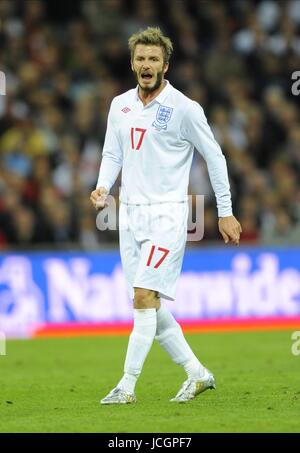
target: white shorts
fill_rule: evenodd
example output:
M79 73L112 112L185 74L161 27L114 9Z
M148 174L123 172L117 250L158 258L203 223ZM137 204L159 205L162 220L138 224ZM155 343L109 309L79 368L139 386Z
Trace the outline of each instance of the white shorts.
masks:
M120 202L119 222L120 251L123 269L128 287L130 298L134 298L134 287L153 290L158 292L160 297L174 301L177 283L181 270L187 235L188 202L172 202L147 205L127 205Z

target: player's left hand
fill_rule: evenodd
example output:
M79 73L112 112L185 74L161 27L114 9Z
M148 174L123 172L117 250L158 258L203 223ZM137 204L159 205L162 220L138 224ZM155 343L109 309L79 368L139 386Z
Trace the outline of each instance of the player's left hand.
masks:
M219 218L219 230L226 244L230 241L236 245L239 245L240 237L241 232L242 234L242 229L241 225L234 216L227 216L229 217L225 217Z

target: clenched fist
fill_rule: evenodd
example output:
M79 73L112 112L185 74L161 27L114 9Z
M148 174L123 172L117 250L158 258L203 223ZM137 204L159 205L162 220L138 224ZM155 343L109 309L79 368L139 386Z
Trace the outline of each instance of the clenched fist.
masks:
M94 207L97 211L100 211L105 208L108 204L106 200L107 199L108 191L103 187L101 187L93 191L92 192L90 198L91 201Z

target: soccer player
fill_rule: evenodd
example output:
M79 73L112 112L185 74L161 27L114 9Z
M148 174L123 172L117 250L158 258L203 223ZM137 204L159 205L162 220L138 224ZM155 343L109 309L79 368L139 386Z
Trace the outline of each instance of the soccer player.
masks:
M239 243L241 226L232 213L230 189L225 158L211 131L201 106L173 87L164 77L167 71L173 47L169 38L164 36L159 28L149 27L132 35L129 40L129 48L131 52L131 67L137 79L137 87L114 98L111 104L97 187L91 194L91 201L97 210L102 210L107 204L107 197L122 168L122 179L120 197L119 224L120 250L122 264L130 295L134 302L134 325L129 340L123 376L115 388L101 400L101 404L123 404L136 402L135 386L147 355L155 338L177 364L181 365L187 373L187 378L172 401L181 402L189 401L207 389L215 389L215 379L212 373L198 360L185 339L180 326L161 301L165 299L174 300L176 283L180 274L187 235L188 198L187 193L190 169L195 148L201 153L207 164L209 175L216 198L219 220L219 230L225 242ZM173 219L176 213L176 222L166 222L162 225L159 221Z

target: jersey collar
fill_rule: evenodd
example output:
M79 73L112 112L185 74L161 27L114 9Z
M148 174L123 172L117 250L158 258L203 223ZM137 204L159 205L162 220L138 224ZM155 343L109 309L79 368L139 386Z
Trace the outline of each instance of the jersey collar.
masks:
M165 87L163 89L159 94L159 95L154 98L147 106L151 105L156 102L160 104L162 104L168 95L172 87L168 80L166 79L164 79L166 83ZM135 92L135 96L137 101L141 101L138 94L138 90L139 86L137 85Z

